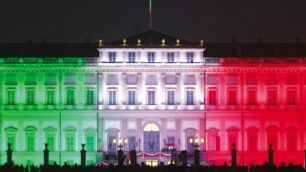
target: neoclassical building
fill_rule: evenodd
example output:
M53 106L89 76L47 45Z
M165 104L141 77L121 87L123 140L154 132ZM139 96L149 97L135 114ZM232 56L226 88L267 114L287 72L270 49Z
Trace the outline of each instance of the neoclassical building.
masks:
M261 43L245 44L232 43L224 44L207 44L203 41L191 43L156 32L150 31L110 43L105 43L101 40L96 44L53 44L49 43L39 44L13 44L0 46L2 53L0 60L1 118L0 124L1 144L1 164L5 163L7 143L12 144L14 163L25 164L43 164L43 156L44 142L49 145L51 163L56 162L61 165L65 162L71 164L80 162L81 143L86 144L88 165L104 159L106 155L115 153L118 145L112 141L117 138L126 138L128 142L123 149L141 152L154 153L167 149L170 145L178 151L185 150L192 153L193 147L189 142L189 138L200 137L206 140L200 148L206 160L216 164L229 163L232 144L236 144L239 164L256 164L266 162L268 145L271 144L275 153L275 162L279 164L281 160L288 162L303 163L303 151L306 145L305 115L306 93L306 74L305 45L301 43L281 45L273 45Z

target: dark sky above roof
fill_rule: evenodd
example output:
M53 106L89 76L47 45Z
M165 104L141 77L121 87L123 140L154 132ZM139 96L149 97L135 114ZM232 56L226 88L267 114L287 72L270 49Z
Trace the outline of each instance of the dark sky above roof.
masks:
M190 41L197 41L202 38L210 42L230 42L232 37L236 37L237 42L256 42L260 36L266 42L295 42L296 38L300 37L302 42L306 42L306 0L236 0L232 1L226 0L153 0L153 28L154 30ZM89 39L94 42L101 37L107 41L117 40L132 35L143 32L148 30L148 0L1 0L0 7L0 19L1 23L0 32L0 42L24 42L31 38L35 42L40 42L43 38L50 42L85 42L85 39Z

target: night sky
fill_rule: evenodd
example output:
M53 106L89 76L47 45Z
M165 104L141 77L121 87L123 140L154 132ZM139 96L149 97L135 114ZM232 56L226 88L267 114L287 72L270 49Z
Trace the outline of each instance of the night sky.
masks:
M306 0L153 0L153 30L159 31L176 37L180 37L190 41L195 41L203 39L209 42L230 42L234 36L238 42L256 42L260 37L265 42L295 42L298 36L302 42L306 42ZM148 10L148 0L0 0L0 42L25 42L31 39L35 42L40 42L45 39L49 42L85 42L86 39L95 42L100 37L107 41L115 40L127 36L146 31L149 29Z

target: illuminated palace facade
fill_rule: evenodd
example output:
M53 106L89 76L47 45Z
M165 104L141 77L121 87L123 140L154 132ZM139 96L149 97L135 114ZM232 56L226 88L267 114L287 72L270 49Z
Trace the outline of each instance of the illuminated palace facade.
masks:
M275 55L255 55L263 49L265 44L260 45L262 49L252 49L255 53L252 57L244 56L244 51L251 47L231 48L206 44L202 41L197 44L193 44L152 31L109 44L101 42L93 48L82 46L91 53L81 52L82 48L66 48L71 51L66 54L60 45L43 48L37 46L43 53L36 52L34 48L30 49L30 56L25 49L19 53L6 54L0 61L1 117L0 125L1 143L1 164L5 163L7 143L12 145L14 162L18 164L43 164L44 143L48 143L51 163L56 161L59 165L67 162L71 164L80 162L81 143L86 144L87 154L87 165L102 160L104 155L116 152L118 146L112 142L114 138L127 138L128 142L124 149L142 151L150 153L159 152L171 145L178 151L185 150L192 152L193 148L188 139L196 136L205 138L205 142L200 148L208 161L217 164L230 163L232 144L236 144L239 164L258 164L267 161L268 144L272 144L277 165L281 160L288 162L303 163L303 151L306 145L305 115L306 95L306 58L282 54L282 49ZM59 51L58 55L43 55L48 51L55 51ZM7 46L2 49L11 50ZM219 53L225 50L225 54Z

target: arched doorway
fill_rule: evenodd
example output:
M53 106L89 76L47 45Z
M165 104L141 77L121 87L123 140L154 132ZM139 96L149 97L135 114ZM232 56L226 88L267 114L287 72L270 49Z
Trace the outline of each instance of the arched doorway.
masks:
M160 130L158 125L154 123L149 123L144 126L143 138L144 150L146 152L154 153L155 152L159 152L160 150Z

